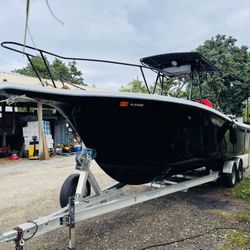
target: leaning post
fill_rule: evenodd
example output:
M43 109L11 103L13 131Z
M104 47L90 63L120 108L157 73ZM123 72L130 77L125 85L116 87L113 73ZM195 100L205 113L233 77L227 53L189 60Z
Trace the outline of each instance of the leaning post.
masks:
M43 114L42 107L42 103L40 102L37 103L37 109L38 107L37 111L38 121L38 126L39 142L39 160L44 160L43 143L43 126L42 115L43 117L42 112Z

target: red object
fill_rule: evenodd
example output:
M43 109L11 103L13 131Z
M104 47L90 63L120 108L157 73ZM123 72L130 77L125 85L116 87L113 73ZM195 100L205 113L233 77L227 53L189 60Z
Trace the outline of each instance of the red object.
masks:
M129 106L129 102L125 101L121 101L119 105L121 107L128 107Z
M11 155L10 157L9 155L9 160L19 160L19 156L17 155Z
M204 99L200 100L196 100L195 102L204 104L205 105L209 107L213 107L213 106L212 102L207 99Z

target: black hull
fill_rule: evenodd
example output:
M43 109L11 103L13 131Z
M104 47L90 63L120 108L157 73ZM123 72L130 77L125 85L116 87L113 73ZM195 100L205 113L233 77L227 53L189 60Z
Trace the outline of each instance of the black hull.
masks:
M247 134L247 130L239 127L233 129L232 122L199 108L175 103L144 100L135 100L120 98L96 98L87 100L82 99L81 104L78 108L76 113L70 119L87 147L96 149L97 153L97 162L106 173L119 182L131 184L139 184L186 171L192 169L198 168L202 166L207 166L213 169L221 170L224 161L238 155L248 153L249 134ZM129 102L128 107L121 107L120 102ZM70 114L67 113L68 118Z
M39 92L11 89L5 89L2 95L19 94L26 94L26 96L42 100L44 103L54 106L66 117L76 130L82 139L86 147L95 149L97 153L96 161L107 174L119 182L129 184L138 184L145 183L168 176L204 166L214 169L221 170L224 161L238 155L248 154L249 144L249 131L243 126L237 125L235 129L230 119L216 112L210 111L198 104L190 104L186 101L180 102L167 98L159 100L150 96L151 100L144 97L125 97L105 95L92 95L88 94L72 95Z

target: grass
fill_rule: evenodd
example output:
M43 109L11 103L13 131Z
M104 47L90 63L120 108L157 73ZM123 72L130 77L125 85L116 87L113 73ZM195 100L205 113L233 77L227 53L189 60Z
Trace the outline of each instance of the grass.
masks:
M235 231L231 231L226 234L226 238L227 238L226 242L222 245L221 250L245 250L250 249L250 233L246 233ZM250 202L250 175L244 177L242 181L237 184L232 190L232 193L237 197L245 200L249 202ZM221 215L227 219L235 220L239 222L248 223L250 223L250 215L248 214L244 214L234 215L229 212L221 210L215 210L212 212L218 215Z
M223 245L222 244L221 250L242 250L249 249L250 243L250 233L234 232L230 232L226 234L227 240Z
M226 238L225 242L223 244L220 249L221 250L245 250L250 249L250 233L248 233L237 231L231 231L225 234ZM236 221L244 223L250 223L250 215L246 214L243 214L235 215L227 211L216 209L212 210L211 211L211 212L217 215L223 216L226 219L232 221Z
M224 218L229 220L232 221L232 220L235 221L246 223L250 223L250 215L248 214L241 214L235 215L227 211L218 209L212 209L214 210L210 210L213 214L221 216L225 217Z
M243 199L244 199L250 202L250 177L245 177L242 181L237 184L232 190L232 191L236 197Z
M250 215L244 214L239 214L241 215L236 215L235 218L238 222L241 222L250 223Z
M231 213L227 211L218 209L214 209L210 211L213 213L213 214L222 216L227 219L230 220L234 220L235 218L235 216Z

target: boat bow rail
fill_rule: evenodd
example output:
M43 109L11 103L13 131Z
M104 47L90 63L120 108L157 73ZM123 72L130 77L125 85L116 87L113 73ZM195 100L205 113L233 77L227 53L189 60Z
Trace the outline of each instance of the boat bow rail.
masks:
M39 55L41 59L44 64L47 71L48 75L51 80L54 87L55 88L57 88L54 78L54 74L50 68L46 56L50 56L64 60L83 61L99 63L112 64L120 65L123 66L139 68L142 75L143 80L149 94L150 90L144 73L144 69L150 69L152 70L153 68L138 64L128 63L118 61L106 60L89 58L71 57L62 56L48 51L30 46L15 42L10 41L6 41L1 43L2 47L15 52L18 53L25 55L27 58L34 71L42 86L45 86L41 76L32 61L32 58L39 57ZM76 87L80 87L78 85L72 84ZM64 79L60 79L63 84ZM70 84L69 81L68 84Z
M1 46L6 49L25 55L27 58L42 86L45 86L42 77L32 61L33 58L38 57L41 59L53 84L54 88L57 88L55 81L55 75L51 69L47 57L50 56L64 60L68 60L89 62L111 64L137 68L139 69L144 83L149 94L155 94L158 85L159 86L161 95L164 95L164 85L167 79L165 78L174 77L182 81L182 83L176 95L176 97L186 83L188 78L191 84L189 99L191 101L193 81L196 75L199 77L197 82L200 88L200 74L212 74L217 73L221 74L220 70L215 65L209 61L198 52L192 52L170 53L146 57L140 59L141 64L127 63L125 62L90 58L72 57L68 57L56 54L48 51L12 41L6 41L1 43ZM156 76L153 88L150 88L144 71L146 68L156 73ZM61 76L57 76L63 84L65 79ZM67 83L79 88L77 85L67 82Z

